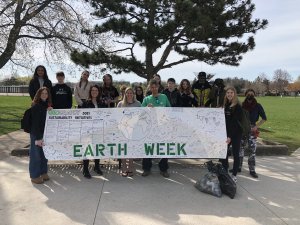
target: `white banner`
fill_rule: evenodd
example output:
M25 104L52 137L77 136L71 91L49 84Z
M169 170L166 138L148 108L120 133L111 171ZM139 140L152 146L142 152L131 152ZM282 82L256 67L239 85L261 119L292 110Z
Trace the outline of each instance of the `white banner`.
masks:
M48 111L45 128L44 137L45 146L43 147L46 158L50 160L67 160L117 158L225 158L227 150L225 118L223 109L207 108L145 108L142 107L138 108L76 109L55 110Z

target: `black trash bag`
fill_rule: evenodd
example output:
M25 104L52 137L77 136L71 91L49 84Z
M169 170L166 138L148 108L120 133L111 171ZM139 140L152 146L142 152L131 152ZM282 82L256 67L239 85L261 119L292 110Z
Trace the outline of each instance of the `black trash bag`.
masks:
M220 185L222 192L223 193L227 195L232 199L235 197L237 187L235 182L232 178L228 173L226 169L219 163L214 163L211 161L210 161L206 163L206 164L209 171L214 173L217 174Z
M210 194L217 197L221 197L222 196L222 192L220 186L219 180L217 174L210 172L206 174L201 179L196 182L195 187L202 192Z

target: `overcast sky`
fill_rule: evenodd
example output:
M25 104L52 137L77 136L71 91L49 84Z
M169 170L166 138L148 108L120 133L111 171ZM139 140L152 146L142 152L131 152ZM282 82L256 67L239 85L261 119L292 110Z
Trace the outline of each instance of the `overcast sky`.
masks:
M287 70L295 80L300 74L300 5L298 0L253 0L256 6L256 9L253 18L266 19L270 22L267 29L259 31L255 36L256 46L254 50L245 54L242 61L238 67L234 67L218 64L214 66L210 66L204 63L198 62L192 62L179 65L159 72L163 80L166 80L170 77L174 77L178 83L183 77L192 80L198 72L203 71L215 74L215 78L236 77L242 77L249 80L254 80L259 74L264 73L271 79L275 70L280 69ZM132 82L136 82L145 81L134 74L113 75L115 80L124 80ZM48 73L51 80L55 82L55 70L61 70L55 67L53 70L48 69ZM67 76L68 81L76 81L80 76L79 70L77 78ZM37 65L43 62L41 60ZM6 67L6 71L10 68ZM170 57L176 57L174 55Z

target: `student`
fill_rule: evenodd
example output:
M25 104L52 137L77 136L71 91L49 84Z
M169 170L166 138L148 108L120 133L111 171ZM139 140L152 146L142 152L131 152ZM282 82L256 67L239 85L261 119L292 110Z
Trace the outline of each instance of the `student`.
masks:
M51 95L50 90L46 87L41 87L36 93L32 103L31 111L32 125L31 123L30 139L31 141L29 153L29 170L31 181L36 184L41 184L45 181L49 181L47 161L48 161L45 157L42 146L43 146L43 135L45 126L46 116L47 110L52 110L51 103L52 105L51 99Z
M52 86L52 82L49 80L46 69L44 66L40 65L36 67L34 74L29 84L29 93L32 100L33 100L35 96L37 91L42 87L47 87L51 92Z
M244 153L244 149L247 142L248 142L249 155L248 159L248 163L250 174L250 175L255 178L259 178L255 170L255 166L256 148L257 147L256 142L259 133L258 129L267 119L264 109L261 104L258 103L255 97L255 91L252 89L247 89L245 93L246 98L242 104L242 107L249 112L249 116L251 127L251 132L250 132L248 137L244 137L242 140L241 144L240 161L240 166L239 171L241 171L243 161ZM259 122L259 117L261 117L261 119Z
M123 100L125 95L125 91L127 87L125 85L121 85L120 90L121 95L119 96L118 101L119 102Z
M154 74L153 77L153 79L158 81L158 86L159 84L158 88L158 92L161 93L163 92L164 88L161 83L161 78L159 74ZM149 85L146 92L146 96L147 96L151 95L151 91Z
M82 108L107 108L107 107L102 98L101 99L102 92L99 86L97 85L93 85L90 87L88 100L83 103ZM91 177L91 175L89 171L89 160L83 160L83 174L85 178L90 179ZM103 173L100 168L100 159L95 159L94 161L95 163L94 170L97 174L102 175L103 175Z
M191 85L189 81L186 79L184 79L180 82L179 91L181 99L180 101L181 103L181 107L198 107L198 105L195 94L193 93L191 89Z
M208 99L206 103L205 102L205 107L212 107L216 108L223 107L223 103L225 94L224 86L225 87L223 79L217 78L214 82L214 83L210 92L208 96Z
M198 104L199 107L204 107L206 102L207 102L208 96L210 92L211 87L207 80L206 79L206 73L204 72L199 72L198 76L198 80L192 85L192 89L193 91L196 95L196 97Z
M142 105L144 107L169 107L171 106L166 95L162 94L160 94L158 90L159 86L159 85L158 81L153 79L154 80L151 80L149 84L150 90L152 94L144 98ZM166 178L170 176L167 170L168 170L169 166L168 165L168 159L166 158L162 158L159 163L160 173L163 177L167 177ZM144 171L142 175L143 177L150 175L150 171L152 166L152 159L150 158L144 158L142 162L142 166Z
M242 121L242 108L238 100L236 89L232 87L228 87L226 90L224 101L224 108L226 125L227 137L227 141L228 146L226 159L220 159L221 162L225 169L228 170L228 167L229 145L232 145L232 151L234 159L232 174L232 178L236 183L237 179L236 176L238 171L239 165L239 159L240 145L242 137L242 129L240 125Z
M118 103L117 107L121 108L124 107L141 107L141 103L137 100L136 99L133 89L131 87L127 87L129 88L126 88L124 97L122 101ZM133 159L123 159L121 160L122 170L122 176L125 177L129 176L133 176L133 170L134 172L133 163Z
M167 87L162 93L166 95L167 96L170 103L172 107L180 107L181 105L181 99L180 94L176 87L175 88L176 82L174 78L169 78L167 81Z
M135 89L135 95L137 100L141 103L143 102L144 96L143 90L142 86L136 86Z
M88 99L89 95L89 91L91 87L92 84L88 81L89 76L89 72L85 70L85 71L82 72L80 80L75 86L74 93L74 95L78 108L81 108L84 102Z
M103 96L102 94L104 101L105 99L105 104L110 108L114 108L116 104L118 101L119 94L117 90L113 85L113 80L111 75L109 74L107 74L103 76L103 88L102 86Z
M52 89L52 94L53 108L56 109L67 109L72 108L72 92L70 87L64 83L65 76L63 72L58 72L57 71L56 76L58 82Z

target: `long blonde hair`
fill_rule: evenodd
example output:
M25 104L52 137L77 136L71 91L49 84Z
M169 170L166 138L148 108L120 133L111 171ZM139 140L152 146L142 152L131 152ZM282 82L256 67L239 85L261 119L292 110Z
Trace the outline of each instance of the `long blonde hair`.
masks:
M234 92L234 95L232 100L231 103L230 107L234 107L235 105L239 104L239 102L236 89L234 87L230 86L228 87L225 88L224 104L224 108L227 103L228 105L229 100L228 100L226 95L228 90L230 90Z
M129 103L128 103L126 94L128 91L132 91L133 95L133 103L137 101L136 98L136 96L134 92L133 88L129 87L127 87L125 91L124 97L122 101L121 100L122 104L122 107L126 107Z

